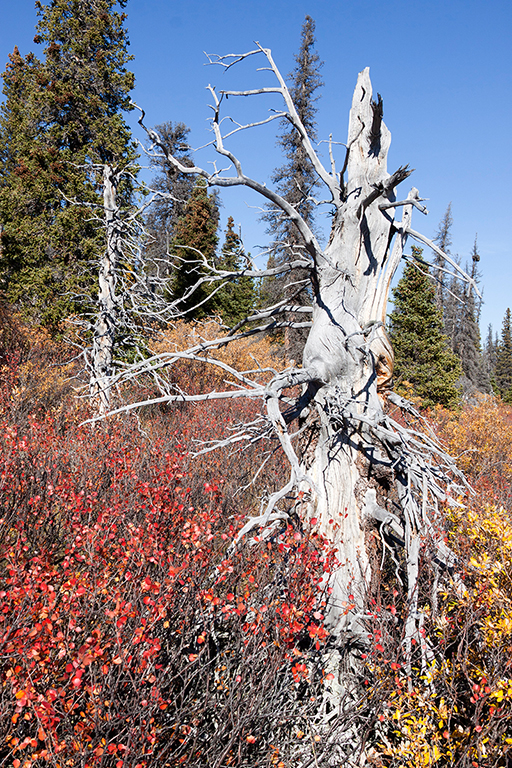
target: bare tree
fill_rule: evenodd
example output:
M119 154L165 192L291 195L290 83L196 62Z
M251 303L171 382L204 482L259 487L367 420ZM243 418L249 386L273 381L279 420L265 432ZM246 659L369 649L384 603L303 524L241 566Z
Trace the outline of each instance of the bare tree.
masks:
M307 270L312 298L312 307L293 306L290 299L253 314L220 339L201 342L189 349L155 356L131 367L124 378L147 374L160 376L162 395L150 402L205 401L221 398L260 398L264 406L262 417L202 450L275 435L290 465L290 476L286 485L263 500L259 514L249 520L240 533L238 541L257 528L264 537L292 513L315 527L337 550L338 567L327 577L330 596L326 619L339 647L360 648L367 644L367 600L378 565L370 555L369 541L374 529L380 532L384 549L399 548L409 601L403 640L411 674L413 647L421 650L420 665L427 665L430 651L422 630L424 617L418 597L419 556L427 554L434 567L450 573L454 562L439 530L439 502L456 498L465 485L464 479L432 434L404 425L414 410L405 400L392 393L393 351L384 326L390 283L401 261L408 236L431 247L463 281L473 282L448 255L410 226L413 207L426 214L416 188L397 200L396 189L412 172L404 166L389 174L385 165L391 136L383 121L382 99L373 100L368 68L359 74L350 113L349 130L341 173L336 169L333 141L330 146L330 168L324 167L298 115L289 91L268 49L258 48L241 55L210 57L210 61L228 69L251 56L263 57L277 84L239 91L209 89L212 97L214 148L234 169L208 171L196 165L189 167L166 152L165 144L154 130L146 129L153 144L180 173L200 175L213 187L249 186L286 215L301 234L304 246L290 248L289 260L272 269L258 270L251 264L237 274L208 265L198 252L198 281L188 292L187 301L205 281L213 291L237 275L261 277ZM229 135L284 117L301 136L302 146L326 192L326 201L334 210L331 237L323 250L311 229L293 206L271 188L245 174L241 161L225 146ZM276 373L266 385L249 371L237 371L215 355L215 350L238 338L289 326L309 328L302 365ZM196 395L176 390L163 372L182 359L205 360L225 372L229 382L223 390ZM280 96L285 105L260 121L244 126L232 120L228 131L220 110L228 98L261 94ZM331 685L331 700L345 700L351 672L357 673L357 659L351 654L341 667L333 654L328 662L337 672ZM297 322L284 319L290 312L307 318ZM121 411L142 406L141 402L128 405ZM332 708L325 718L338 716ZM396 417L397 410L405 414L405 419Z
M119 351L124 347L130 347L130 357L140 360L147 357L147 341L155 331L155 326L168 322L176 313L175 307L163 297L169 279L159 276L158 267L148 261L145 247L149 238L143 226L143 215L146 209L165 195L158 191L139 208L130 203L119 204L118 187L128 180L135 180L130 167L118 168L105 164L86 166L90 171L102 177L103 205L89 204L75 200L69 200L73 205L90 207L91 217L104 232L104 246L92 268L98 275L97 309L84 318L78 318L73 321L82 332L82 341L78 345L84 355L88 381L89 393L99 415L103 417L111 410L116 368L126 369Z

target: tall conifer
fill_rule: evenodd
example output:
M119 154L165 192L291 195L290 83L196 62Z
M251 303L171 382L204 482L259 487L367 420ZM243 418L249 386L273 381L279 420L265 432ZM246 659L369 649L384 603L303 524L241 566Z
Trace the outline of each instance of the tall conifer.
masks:
M495 372L498 346L499 346L497 337L495 338L493 331L492 324L489 324L486 338L484 346L483 358L485 369L485 371L490 383L491 391L497 393L497 387L495 377Z
M124 25L125 15L115 10L115 0L51 0L45 5L37 1L39 20L35 42L44 44L45 61L41 64L31 54L23 60L15 50L3 78L6 98L0 117L0 220L3 230L1 269L3 286L8 299L40 321L51 326L91 298L90 264L102 246L104 234L91 220L91 211L74 203L100 203L98 174L90 169L91 164L128 165L136 156L129 130L121 114L129 107L129 93L133 85L133 76L125 67L130 58L127 52L128 39ZM121 197L129 198L131 190L129 181L120 192ZM19 124L27 128L27 141L19 137Z
M452 242L451 233L451 229L453 222L451 211L451 202L450 202L440 223L434 239L434 241L443 252L449 255ZM446 286L445 276L443 270L445 263L441 256L434 252L434 263L438 269L435 270L436 285L435 289L436 295L436 302L437 308L445 314Z
M149 261L155 260L155 269L162 275L169 276L172 271L172 262L168 260L168 254L178 221L183 215L194 186L194 179L192 175L182 174L163 157L152 157L151 164L157 171L151 183L151 188L163 194L154 201L149 211L145 224L150 238L146 255ZM185 165L193 165L188 140L189 128L183 123L169 121L154 127L169 151Z
M457 310L452 313L453 318L452 339L452 349L460 358L463 370L463 377L462 384L464 392L469 394L476 389L481 392L489 392L491 388L489 377L486 370L482 354L480 334L478 319L479 319L480 304L471 286L466 286L466 290L463 290L460 281L453 282L452 291L459 301L452 298ZM479 280L478 264L480 259L477 247L477 241L476 236L472 252L472 265L470 270L466 264L466 271L477 284Z
M394 308L390 318L390 334L395 354L394 377L398 385L406 382L412 386L416 395L421 398L424 406L432 406L438 404L453 408L460 402L460 391L456 385L462 372L459 358L449 349L448 340L443 331L442 315L436 306L435 290L428 272L428 267L421 260L421 249L413 248L412 258L405 267L403 276L394 290Z
M215 304L223 322L228 326L232 326L241 321L250 314L255 305L256 295L253 278L241 276L229 281L220 289L215 298ZM230 215L228 219L224 242L218 266L222 269L231 271L242 270L247 264L242 242L240 236L234 231L234 220Z
M501 338L497 351L496 358L495 379L497 388L504 401L512 403L512 333L511 310L507 307L503 322Z
M206 273L202 264L203 258L210 264L215 264L218 241L217 232L219 215L217 203L214 195L208 193L206 182L199 176L185 208L184 214L177 222L171 250L175 262L172 286L173 295L178 298L185 297L179 304L179 309L187 313L186 318L190 320L199 319L215 311L213 301L207 301L211 291L204 285L199 286L193 293L189 293L200 277Z
M272 178L278 192L295 208L310 227L314 228L314 205L310 197L317 185L317 178L310 160L307 156L297 130L285 122L279 141L287 162L275 171ZM295 57L296 66L290 76L292 80L290 92L299 116L311 140L315 141L317 137L316 121L315 117L317 110L315 104L319 97L316 92L323 84L320 74L322 63L315 49L315 23L310 16L306 16L302 27L299 53ZM264 217L269 225L268 230L273 239L269 263L273 267L290 260L292 252L304 254L304 241L295 225L281 213L270 210ZM302 274L295 270L292 277L288 274L281 277L266 280L263 289L264 304L271 305L293 294L295 304L309 304L310 300L305 287L297 293ZM301 331L291 331L287 336L287 353L300 359L305 338Z

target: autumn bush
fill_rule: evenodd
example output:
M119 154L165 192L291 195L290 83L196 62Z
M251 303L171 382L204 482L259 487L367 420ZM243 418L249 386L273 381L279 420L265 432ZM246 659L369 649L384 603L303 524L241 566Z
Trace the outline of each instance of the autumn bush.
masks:
M493 397L481 395L476 405L466 406L459 415L440 409L435 413L433 420L439 435L468 477L476 492L480 503L500 505L512 510L512 408Z
M27 326L17 314L0 304L0 387L2 391L0 398L0 408L2 413L9 414L12 421L18 424L24 421L27 415L35 410L73 410L77 404L74 396L80 384L79 377L81 365L72 348L61 340L53 338L46 328Z
M113 421L106 425L80 424L87 411L38 408L14 424L11 399L1 408L0 518L0 764L13 768L37 766L210 766L288 765L307 740L321 757L323 746L315 730L314 715L323 684L322 656L328 636L323 626L323 577L333 555L296 520L276 531L270 540L254 540L252 546L228 550L249 510L238 500L222 497L223 482L208 481L193 472L180 439L186 432L162 434L156 418L151 439L141 433L137 421ZM17 374L14 364L1 389L4 401Z
M229 346L221 347L215 352L215 357L240 371L253 371L256 378L263 381L269 380L275 372L277 347L268 335L257 334L231 342ZM182 351L198 344L203 341L209 341L226 336L226 331L217 320L209 319L192 323L179 320L157 334L151 346L154 353L164 353L170 351ZM225 373L210 365L209 370L213 378L222 380L227 377ZM280 367L283 360L279 360Z
M510 474L512 455L512 424L510 408L490 398L482 398L475 406L467 406L458 413L437 409L429 414L431 426L465 470L474 492L460 499L460 505L446 506L443 520L446 539L456 558L450 574L432 563L427 549L423 560L419 601L424 647L413 649L412 670L408 671L408 661L404 646L404 619L409 606L401 584L400 562L387 562L385 576L370 610L370 647L366 660L368 697L366 703L372 746L368 753L370 764L392 768L411 768L423 765L456 768L504 768L512 764L512 516L504 505L510 502ZM441 583L441 589L437 599L432 596Z
M0 376L1 494L0 543L0 764L10 768L50 766L162 767L171 766L293 766L306 755L312 766L330 766L337 730L356 727L361 739L353 759L388 768L438 767L505 768L512 763L512 519L509 512L512 457L512 410L488 398L455 414L439 409L429 414L430 423L466 472L476 493L444 511L443 527L457 561L452 574L437 570L425 552L419 601L424 645L413 649L412 671L404 649L404 622L408 607L400 558L384 557L380 582L372 585L367 617L367 645L359 650L361 695L348 723L336 720L328 737L321 723L329 683L332 642L323 624L325 577L336 565L335 555L294 515L267 539L256 536L248 546L234 547L235 536L248 515L258 510L258 500L284 482L287 474L271 434L236 451L227 446L194 459L192 454L261 417L257 402L163 405L144 408L136 418L113 419L99 426L85 423L90 415L87 404L76 397L77 370L63 371L57 364L68 359L59 343L12 326L2 352ZM176 365L172 376L181 388L224 386L224 380L201 362L193 368ZM263 381L274 363L271 344L242 342L236 364L259 369ZM187 334L217 334L216 326L172 328L165 345L188 344ZM382 545L379 531L369 532L379 559ZM130 394L143 397L148 390L144 384ZM440 582L443 586L437 600L431 597ZM252 474L264 464L255 485Z

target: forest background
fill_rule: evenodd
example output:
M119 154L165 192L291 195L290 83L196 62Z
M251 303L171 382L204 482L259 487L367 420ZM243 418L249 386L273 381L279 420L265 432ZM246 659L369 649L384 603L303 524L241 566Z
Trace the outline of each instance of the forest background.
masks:
M303 19L308 12L316 21L317 48L324 65L321 75L325 83L317 117L319 139L327 140L331 131L339 142L346 139L347 111L356 73L369 65L375 86L385 99L386 120L392 131L391 165L409 162L415 167L414 183L428 199L429 216L423 227L433 237L450 201L453 215L452 250L465 264L478 232L485 302L482 308L481 327L484 338L490 322L498 332L506 309L510 303L508 288L510 245L503 223L508 220L507 193L512 161L499 137L511 120L510 103L506 97L512 77L508 51L512 21L510 4L501 0L418 4L395 0L385 5L369 0L330 4L326 2L262 2L246 4L232 0L222 5L194 0L184 10L178 4L148 0L127 5L130 52L134 56L135 88L133 98L146 110L151 126L170 120L181 121L192 128L191 144L198 147L209 140L206 85L214 78L222 87L222 74L205 66L203 51L210 53L244 50L256 40L271 48L283 73L291 70ZM20 0L16 7L4 4L0 34L0 60L3 66L16 43L22 55L38 48L32 42L36 17L32 0ZM241 227L246 249L255 256L266 241L264 227L248 206L261 205L254 195L226 191L221 212L221 229L230 214ZM252 136L248 164L254 156L259 178L268 177L282 163L272 127ZM136 137L144 141L134 114L126 117Z

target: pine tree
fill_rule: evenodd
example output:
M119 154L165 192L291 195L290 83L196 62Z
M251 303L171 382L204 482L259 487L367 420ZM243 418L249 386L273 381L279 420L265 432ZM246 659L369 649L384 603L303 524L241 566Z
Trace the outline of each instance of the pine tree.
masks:
M168 276L172 270L172 264L168 258L169 250L179 218L184 215L187 202L191 195L194 184L193 176L180 173L162 157L151 158L151 165L158 171L151 183L151 188L163 194L157 198L151 207L145 223L149 238L146 258L155 262L155 270L162 276ZM190 130L183 122L173 123L169 121L154 128L171 153L186 165L192 165L188 140Z
M22 60L16 49L4 74L4 92L6 100L2 108L0 122L0 221L3 227L1 274L6 297L34 318L48 325L55 325L66 315L81 308L85 297L90 303L92 286L90 264L102 246L103 233L91 219L91 211L76 203L101 204L98 176L90 167L92 163L125 166L134 160L136 153L121 112L129 108L129 93L133 85L133 75L126 70L128 40L123 24L126 16L114 10L115 0L51 0L47 5L37 2L39 20L35 42L45 44L45 60L42 64L31 54ZM131 181L120 192L121 197L130 198Z
M398 384L406 382L411 385L426 407L440 404L449 407L456 407L460 400L460 391L456 385L462 373L460 359L449 349L448 340L444 333L441 313L436 306L435 291L425 263L417 261L421 258L421 249L413 248L412 259L407 263L402 277L394 291L394 309L390 317L390 336L393 344L395 355L394 375Z
M217 231L219 216L218 207L215 196L208 193L206 184L200 176L186 205L184 215L177 221L171 252L174 262L174 277L172 283L172 290L175 297L186 297L179 304L180 311L185 311L188 320L199 319L214 311L214 304L207 301L211 291L203 284L191 294L188 293L201 275L206 273L202 264L203 258L210 264L216 264L216 251L218 243Z
M507 308L503 322L501 339L497 349L495 375L496 385L499 393L505 402L512 403L512 342L511 313L510 308Z
M307 156L297 131L286 122L279 142L287 161L284 165L277 169L272 178L278 192L295 208L310 227L314 228L314 205L310 198L317 185L317 178L310 160ZM295 58L296 65L290 76L292 80L290 92L298 114L311 140L317 139L315 102L319 99L316 92L323 84L319 73L322 63L314 49L315 43L315 24L311 16L306 16L302 27L300 49ZM269 225L268 230L273 239L268 266L277 266L290 260L291 253L303 253L304 242L295 225L281 213L270 210L264 217ZM310 299L306 289L297 284L307 276L294 271L292 279L289 274L276 278L266 279L263 288L263 300L265 305L271 305L292 295L294 304L310 304ZM287 335L286 343L288 355L300 359L305 338L303 332L291 330Z
M250 314L255 304L256 296L254 281L251 277L240 276L225 284L218 292L215 297L215 307L225 325L232 326L241 321ZM234 219L230 215L228 219L224 242L218 267L225 270L242 270L246 264L246 259L240 236L234 231Z

